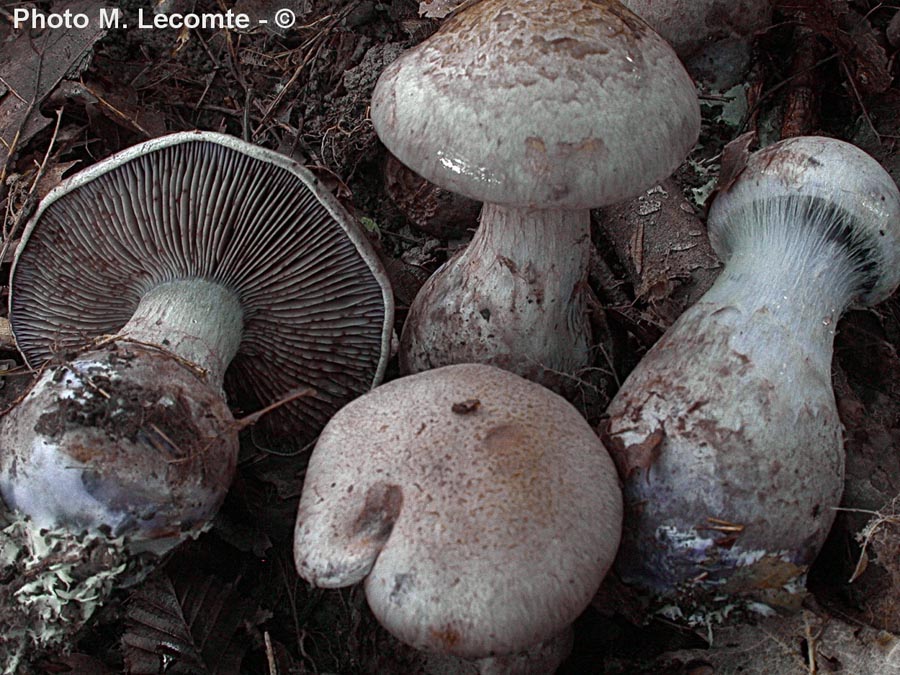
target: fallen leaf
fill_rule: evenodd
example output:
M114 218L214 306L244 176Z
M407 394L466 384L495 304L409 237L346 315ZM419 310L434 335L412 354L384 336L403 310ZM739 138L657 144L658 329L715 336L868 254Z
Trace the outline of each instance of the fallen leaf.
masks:
M200 572L186 559L175 559L148 579L130 598L126 612L126 631L122 638L126 670L132 675L156 675L164 670L167 674L214 675L237 675L240 671L240 664L251 642L247 634L247 627L257 625L268 617L251 598L241 593L234 584L226 583L217 577Z
M601 432L601 439L615 463L621 476L626 479L639 469L647 473L659 457L662 450L661 446L665 438L665 430L661 427L656 429L639 442L626 445L618 435L609 433L609 428L607 424Z
M724 148L722 153L721 166L718 182L716 187L707 203L711 203L712 198L720 192L727 192L738 177L743 171L751 154L750 147L756 142L756 131L751 131L743 134L728 143Z
M52 12L67 10L73 14L83 14L90 17L89 27L49 29L41 31L18 29L15 39L0 45L0 77L8 90L0 102L0 166L5 166L12 146L21 148L36 134L52 122L41 114L38 108L63 78L77 76L87 65L91 46L107 32L100 27L100 9L105 7L101 0L79 0L75 2L60 1L53 3Z
M435 18L440 19L444 18L452 12L463 0L426 0L419 3L419 15L428 18Z
M67 161L53 164L45 170L38 180L37 185L35 190L37 199L41 200L54 188L60 183L64 174L71 168L79 163L78 161Z
M136 92L129 86L120 84L113 88L101 81L64 82L59 88L65 87L66 99L75 99L97 110L105 117L123 128L141 133L147 138L154 138L165 134L168 130L162 113L140 103Z
M419 14L424 17L442 19L473 4L480 0L425 0L419 3Z

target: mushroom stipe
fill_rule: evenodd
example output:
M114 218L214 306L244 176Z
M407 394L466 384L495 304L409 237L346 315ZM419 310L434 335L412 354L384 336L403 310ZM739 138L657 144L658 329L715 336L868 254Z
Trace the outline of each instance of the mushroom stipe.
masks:
M484 0L459 7L433 35L386 67L373 92L371 118L381 140L400 161L433 183L483 203L478 230L468 247L433 274L412 303L401 335L400 371L417 372L452 363L476 362L493 364L570 394L580 376L589 378L593 355L587 308L590 293L586 282L590 245L589 209L635 196L675 170L695 143L701 124L695 87L671 47L617 0Z

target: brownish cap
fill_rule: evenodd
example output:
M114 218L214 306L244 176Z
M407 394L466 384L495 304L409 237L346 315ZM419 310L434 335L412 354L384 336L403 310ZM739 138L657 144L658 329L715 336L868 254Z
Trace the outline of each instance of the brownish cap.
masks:
M200 278L221 284L238 294L243 314L243 338L225 380L232 402L250 407L269 403L293 389L310 385L317 393L289 404L299 436L312 437L337 408L380 381L388 358L393 306L389 283L372 248L354 221L308 171L287 157L228 136L207 132L182 132L147 141L100 162L65 181L45 198L27 227L17 251L11 278L10 317L16 340L29 365L36 366L61 350L79 349L98 336L116 333L131 317L144 293L165 281Z
M364 580L373 614L398 638L419 649L471 658L520 651L561 632L587 606L610 565L619 543L622 512L621 494L613 463L596 435L574 407L557 395L516 375L487 365L464 364L443 367L392 381L348 404L325 427L310 460L298 514L294 555L300 575L317 586L340 587Z
M615 0L484 0L459 8L434 35L396 60L383 71L373 94L371 114L378 135L391 152L420 175L441 186L480 201L519 207L589 208L625 199L670 174L682 161L698 137L700 118L695 87L672 49L648 25Z

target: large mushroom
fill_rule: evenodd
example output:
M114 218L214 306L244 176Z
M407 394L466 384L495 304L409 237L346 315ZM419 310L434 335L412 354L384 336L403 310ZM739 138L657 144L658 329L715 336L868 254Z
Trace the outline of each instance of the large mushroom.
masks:
M396 60L382 74L373 93L371 114L376 131L389 150L414 171L438 185L485 203L479 228L466 250L439 270L420 291L411 308L401 337L400 368L407 373L459 362L488 362L546 384L586 369L591 361L591 336L585 313L587 293L586 272L590 250L589 209L633 196L675 170L699 135L699 109L694 86L672 49L641 20L615 0L484 0L462 6L434 35Z
M333 589L364 581L369 604L378 620L402 641L424 651L470 659L501 657L528 650L555 656L553 666L542 660L538 672L551 672L565 655L566 629L589 603L612 561L620 537L621 495L615 468L597 436L573 406L544 387L496 367L460 363L392 381L349 403L325 426L310 459L300 503L295 536L295 558L299 574L314 585Z
M98 530L125 537L135 550L163 551L205 527L225 496L237 461L237 429L222 392L228 379L229 400L268 404L301 387L315 392L287 404L298 441L311 439L335 410L381 381L388 355L392 316L392 295L379 261L358 226L307 170L279 154L218 133L185 132L154 139L119 153L70 178L47 196L26 228L16 253L11 277L10 320L19 347L29 365L43 370L27 397L1 422L0 491L8 506L28 514L37 527Z
M830 379L835 326L843 311L852 304L871 305L887 298L900 282L900 192L891 177L875 160L850 144L830 138L798 137L772 145L752 155L734 181L723 186L710 211L708 222L711 244L726 266L712 288L678 319L629 376L609 407L605 441L625 478L626 526L617 566L624 580L664 596L705 600L738 594L790 602L828 533L842 494L844 471L842 432Z

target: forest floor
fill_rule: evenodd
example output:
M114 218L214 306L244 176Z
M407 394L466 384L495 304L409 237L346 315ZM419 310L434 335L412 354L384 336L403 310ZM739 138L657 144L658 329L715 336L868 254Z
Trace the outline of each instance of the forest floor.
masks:
M440 21L421 16L415 0L196 0L157 0L156 10L214 12L228 9L271 21L248 31L85 27L13 31L14 9L34 5L10 1L0 8L0 191L3 236L1 285L6 283L17 238L38 201L63 178L121 149L168 132L193 129L221 131L279 151L306 165L365 226L392 277L397 305L397 331L420 284L477 228L477 207L443 196L444 218L398 207L421 187L388 160L367 115L372 88L384 65L434 32ZM599 384L579 403L595 424L621 381L677 315L711 283L719 267L705 240L704 203L713 189L724 144L752 131L757 146L796 133L829 135L859 144L900 179L899 5L871 0L779 0L773 26L755 37L749 68L740 81L723 91L701 90L704 125L699 146L673 178L625 204L594 212L594 259L589 282L600 303L596 315ZM576 625L575 649L563 673L705 675L735 673L900 673L900 516L892 504L900 491L900 299L895 297L876 308L849 311L837 332L833 377L847 445L847 489L832 534L812 572L800 612L742 618L725 627L685 628L662 616L644 617L613 579ZM211 531L178 551L144 583L110 597L67 654L40 654L29 667L36 673L414 673L422 661L381 629L368 611L362 589L312 590L294 571L291 543L307 448L269 448L249 430L243 438L239 475ZM0 344L0 363L8 372L0 397L11 405L32 378L8 339ZM111 2L78 0L36 6L95 17ZM119 0L123 21L136 25L138 9L153 10L141 0ZM275 26L275 9L289 9L297 22L285 31Z

